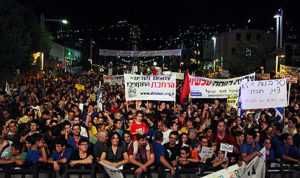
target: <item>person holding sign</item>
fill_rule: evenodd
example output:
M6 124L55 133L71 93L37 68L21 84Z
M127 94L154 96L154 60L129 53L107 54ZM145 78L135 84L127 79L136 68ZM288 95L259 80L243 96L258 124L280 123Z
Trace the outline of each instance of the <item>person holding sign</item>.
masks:
M247 141L242 144L240 152L242 157L242 160L247 163L251 161L254 157L258 155L258 156L262 156L262 153L260 153L261 148L259 144L255 140L257 135L255 131L253 130L249 130L251 131L247 132L246 140Z
M214 160L211 162L213 167L219 169L223 169L228 167L229 162L227 158L225 157L225 153L219 149L216 150L218 150L217 153L217 154Z

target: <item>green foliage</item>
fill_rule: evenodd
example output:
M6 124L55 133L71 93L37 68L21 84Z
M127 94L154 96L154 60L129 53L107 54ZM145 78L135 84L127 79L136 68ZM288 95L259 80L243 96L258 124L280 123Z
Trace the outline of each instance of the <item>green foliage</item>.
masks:
M224 69L229 69L231 74L236 75L241 75L248 74L254 72L258 72L261 66L265 66L265 62L268 58L272 58L272 53L273 49L269 49L264 46L263 44L254 40L252 41L242 41L238 44L236 48L236 52L232 59L225 59L224 65Z
M30 58L31 54L38 51L42 51L46 52L50 50L51 37L48 32L42 33L37 18L33 13L31 9L26 8L16 1L14 0L0 0L0 23L1 21L0 30L0 64L1 68L0 70L0 74L12 75L12 71L17 70L15 69L20 68L23 72L28 70L30 67Z

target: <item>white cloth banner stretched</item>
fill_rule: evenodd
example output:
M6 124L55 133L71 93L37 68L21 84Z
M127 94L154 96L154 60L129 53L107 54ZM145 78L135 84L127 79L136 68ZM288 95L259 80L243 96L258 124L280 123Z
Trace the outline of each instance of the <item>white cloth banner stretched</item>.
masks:
M286 79L278 79L276 80L265 80L257 81L245 82L243 81L241 85L241 97L242 109L255 109L270 108L285 107L288 105L287 100L287 90Z
M120 85L124 84L124 76L122 75L115 75L107 76L109 75L104 75L103 78L103 82L110 85L116 85L114 84Z
M146 100L167 101L175 101L176 99L176 78L173 74L173 76L144 75L140 75L124 74L125 84L125 93L126 101L139 100Z
M99 49L99 55L102 56L106 56L123 57L147 57L164 56L181 56L182 49L165 50L149 51L131 51L113 50L103 49Z
M236 78L228 79L212 79L200 77L190 76L190 83L191 95L190 93L191 98L227 98L228 95L238 95L241 82L242 81L254 81L255 79L255 73L253 73L248 75Z
M123 178L123 174L122 174L120 169L116 168L104 163L100 162L99 162L103 167L106 171L108 175L112 178Z
M214 177L225 178L264 178L266 169L265 162L266 156L265 158L266 152L264 147L260 152L264 155L260 157L258 156L257 156L251 160L251 162L247 165L244 161L241 166L240 168L238 165L239 164L236 164L227 168L228 169L223 169L214 173L208 175L202 178L210 178Z

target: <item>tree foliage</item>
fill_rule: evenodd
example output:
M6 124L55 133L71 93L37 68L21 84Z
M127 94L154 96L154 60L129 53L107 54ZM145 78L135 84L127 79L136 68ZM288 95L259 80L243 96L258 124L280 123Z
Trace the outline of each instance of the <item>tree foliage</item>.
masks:
M42 51L46 52L50 50L51 37L47 31L43 33L41 32L40 25L37 18L30 8L26 8L15 0L0 0L0 23L1 21L0 30L0 73L3 78L3 76L7 77L12 74L12 71L15 71L18 67L23 72L29 69L31 61L30 58L31 54L38 51Z
M232 59L225 59L224 67L229 70L231 74L236 75L241 75L248 74L250 73L259 71L259 70L261 66L265 66L265 62L266 62L268 58L272 58L273 53L273 49L268 49L261 43L257 41L253 40L251 41L241 41L237 46L235 55L233 55Z

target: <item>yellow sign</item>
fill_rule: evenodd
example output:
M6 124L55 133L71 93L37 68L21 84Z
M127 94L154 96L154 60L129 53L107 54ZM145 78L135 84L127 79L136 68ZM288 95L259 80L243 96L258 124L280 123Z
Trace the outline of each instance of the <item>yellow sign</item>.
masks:
M96 101L96 95L95 94L91 94L90 97L92 101Z
M300 68L299 67L295 67L283 65L280 65L280 77L284 78L286 76L292 76L293 78L297 77L298 78L300 72Z
M80 84L75 84L75 88L78 90L84 90L85 88L85 86Z
M238 107L238 100L237 102L238 98L238 95L228 95L227 98L227 115L230 115L230 112L231 108L235 108L237 111Z

